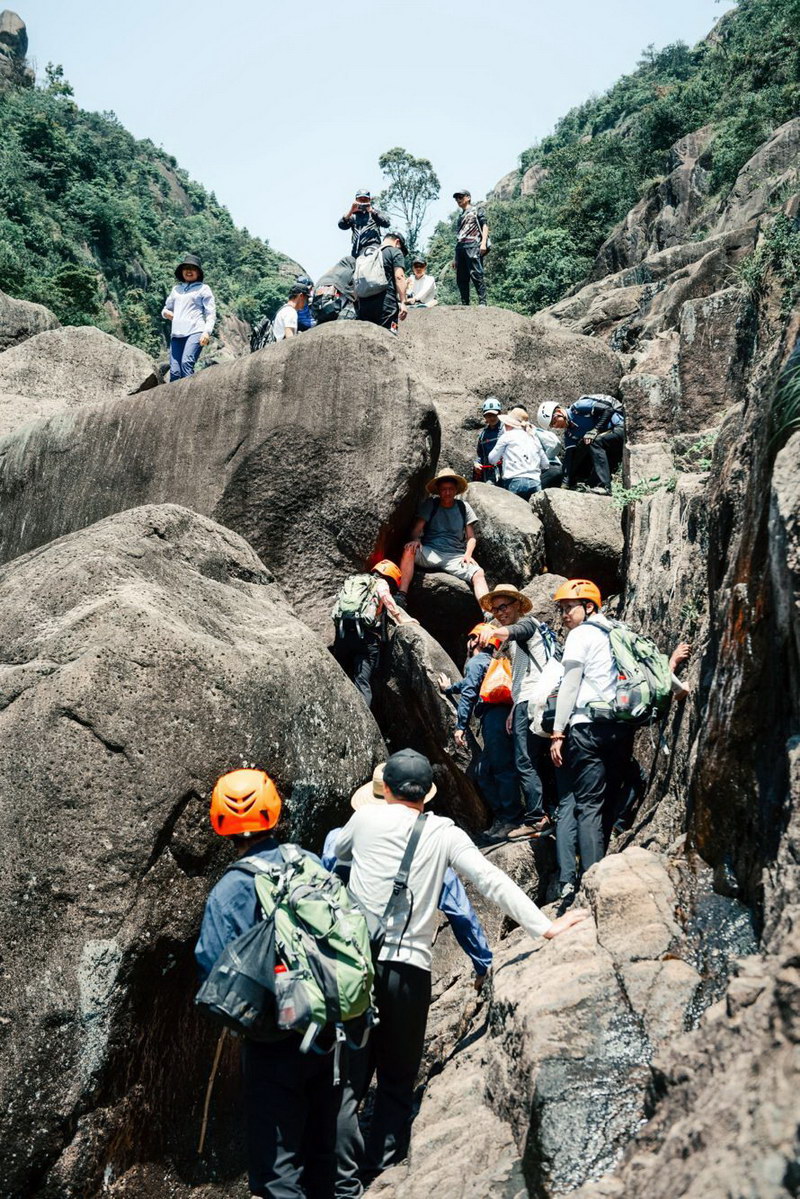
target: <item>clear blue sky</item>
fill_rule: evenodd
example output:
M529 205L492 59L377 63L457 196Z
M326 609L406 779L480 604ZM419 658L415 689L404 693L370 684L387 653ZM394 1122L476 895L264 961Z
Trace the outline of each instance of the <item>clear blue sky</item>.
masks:
M340 4L332 0L227 0L182 0L21 0L15 9L28 25L29 53L41 75L48 60L62 64L82 108L113 111L132 133L162 146L230 209L236 221L319 274L347 249L348 237L335 226L357 187L381 188L378 154L396 144L431 160L442 182L442 196L433 213L435 220L452 210L451 190L466 186L479 198L515 165L520 152L551 130L560 115L634 68L644 46L698 41L733 3L702 0L507 0L502 4L463 0L407 0L403 3Z

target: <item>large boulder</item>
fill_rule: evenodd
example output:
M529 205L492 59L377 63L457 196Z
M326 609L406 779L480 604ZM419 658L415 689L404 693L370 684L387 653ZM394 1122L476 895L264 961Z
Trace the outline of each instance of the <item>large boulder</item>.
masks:
M421 484L436 461L439 428L430 400L394 338L375 326L341 322L140 396L60 413L5 441L0 474L1 559L6 560L111 513L154 501L174 501L210 516L243 535L275 573L298 611L320 632L331 634L330 609L343 576L396 548L412 520Z
M414 616L454 662L463 663L466 652L466 636L470 629L483 619L483 612L478 605L471 587L448 573L416 570L407 601L409 613Z
M42 305L14 298L0 291L0 351L4 351L30 337L47 330L60 328L60 323L54 313Z
M539 620L552 624L556 623L558 614L552 598L559 587L568 579L564 576L556 573L546 572L531 580L522 590L533 606L530 615Z
M532 497L533 510L543 523L546 555L548 569L570 578L589 578L597 584L603 596L618 592L620 588L624 541L620 515L611 498L582 492L559 489L548 489Z
M385 753L376 725L321 643L294 615L260 559L237 535L183 508L159 506L127 511L26 555L0 570L0 906L5 937L3 1027L14 1048L1 1065L5 1193L20 1195L93 1194L132 1159L127 1145L193 1162L200 1101L211 1056L211 1037L192 1015L193 946L205 897L231 850L207 824L208 794L216 775L249 761L269 769L285 799L285 835L319 846L323 830L347 816L349 795Z
M427 756L433 765L438 794L434 802L434 810L451 817L460 825L470 830L480 829L487 823L488 811L468 773L471 755L454 744L455 708L439 689L437 676L444 672L453 682L461 677L460 671L437 642L421 627L402 625L394 630L385 664L382 685L375 690L374 710L390 752L409 747Z
M800 162L800 117L796 117L777 128L770 139L763 144L741 169L733 187L722 205L716 232L723 232L744 225L781 206L786 198L787 192L797 191Z
M159 381L155 364L147 354L92 326L80 326L49 330L32 336L0 356L0 437L6 436L25 423L89 403L144 391L157 386Z
M475 483L470 486L466 497L478 516L478 541L476 557L485 572L490 585L504 580L521 587L544 567L544 535L541 521L532 511L528 502L502 488L490 484Z
M543 326L507 309L439 306L433 309L411 313L402 330L402 340L416 374L423 379L436 404L442 428L441 464L453 467L470 479L478 434L482 426L480 405L487 395L494 394L510 406L523 403L532 414L539 403L549 399L570 403L583 393L616 393L622 370L616 354L598 340Z

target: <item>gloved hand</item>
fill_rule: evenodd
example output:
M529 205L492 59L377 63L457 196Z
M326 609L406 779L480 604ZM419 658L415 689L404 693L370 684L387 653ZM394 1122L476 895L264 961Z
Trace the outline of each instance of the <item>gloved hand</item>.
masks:
M583 440L584 444L590 445L594 442L598 435L598 429L592 429L584 435Z

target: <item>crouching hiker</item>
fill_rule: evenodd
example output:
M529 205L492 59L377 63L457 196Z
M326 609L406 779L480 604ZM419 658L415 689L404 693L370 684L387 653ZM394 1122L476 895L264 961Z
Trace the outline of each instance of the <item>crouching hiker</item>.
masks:
M296 845L279 845L272 835L281 814L281 800L272 780L262 771L243 768L220 777L212 794L210 816L215 833L232 839L239 859L227 870L208 897L195 955L204 984L196 997L199 1008L242 1035L242 1062L249 1184L253 1199L332 1199L334 1191L336 1126L344 1072L349 1030L357 1029L352 1043L364 1044L369 1015L373 970L366 920L349 900L343 884L328 873L316 857Z
M162 317L171 322L170 341L170 382L193 375L202 348L208 344L216 319L216 306L214 296L209 286L204 283L204 276L199 257L186 253L174 272L178 284L172 289L162 312Z
M467 479L446 468L425 486L430 498L424 501L419 510L417 520L412 528L410 541L405 545L401 561L402 578L400 588L401 597L405 599L414 574L415 566L430 570L446 572L470 584L479 603L488 590L484 572L473 557L476 544L477 515L467 501L456 498L468 489Z
M401 579L400 569L391 560L381 560L369 572L350 576L344 583L338 595L331 614L335 624L335 638L332 651L335 658L363 697L368 708L372 701L372 678L379 664L381 647L387 638L386 618L397 624L418 624L417 620L409 616L395 601L394 597Z
M578 856L583 872L605 855L629 775L635 730L658 719L668 708L671 695L682 698L688 693L672 671L684 659L689 648L681 644L671 659L660 653L653 642L601 613L601 592L591 580L573 579L562 585L553 596L568 632L563 651L563 677L558 691L553 732L551 736L551 756L555 767L567 766L573 792Z
M499 639L491 638L484 647L479 640L488 626L482 624L474 627L467 636L467 658L462 681L454 683L443 673L438 676L439 687L445 695L458 695L458 704L454 739L459 746L466 747L470 719L474 713L480 722L483 745L477 761L476 780L493 814L493 823L485 836L490 839L504 835L519 815L519 784L514 762L513 742L507 726L511 708L511 672L501 678L500 686L490 684L486 686L488 672L493 662L492 650L500 645ZM494 659L502 666L502 660Z
M526 409L515 407L509 412L498 417L504 430L487 457L491 465L501 464L502 487L526 500L533 494L541 490L541 475L549 466L548 457L536 432L530 425Z
M384 765L383 790L386 805L368 804L355 813L336 839L335 854L341 863L351 866L350 893L376 919L382 918L396 889L400 895L391 912L376 969L376 996L379 1019L368 1050L352 1054L351 1063L354 1090L364 1095L371 1068L376 1070L377 1084L373 1113L365 1147L366 1162L362 1180L366 1183L388 1167L405 1159L409 1143L415 1083L421 1061L431 992L431 949L439 898L448 866L473 884L533 937L553 938L587 915L577 910L551 922L512 880L484 857L465 832L457 828L451 820L424 811L436 792L429 759L408 748L392 755Z
M563 430L564 436L563 479L562 486L567 489L574 489L577 483L583 481L588 483L590 491L600 494L611 494L611 476L621 463L624 440L624 415L622 403L609 395L597 394L582 397L566 408L552 401L541 403L537 413L537 423L542 430Z

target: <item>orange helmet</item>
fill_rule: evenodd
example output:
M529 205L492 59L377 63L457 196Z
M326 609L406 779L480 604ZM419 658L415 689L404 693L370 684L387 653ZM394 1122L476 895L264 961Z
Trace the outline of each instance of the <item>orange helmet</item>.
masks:
M487 622L481 622L472 628L467 635L468 639L476 637L487 627ZM501 643L497 638L492 638L487 644L493 645L495 648L499 648Z
M561 585L553 596L553 601L558 602L564 600L585 600L593 602L599 610L602 604L601 594L595 583L585 579L572 579Z
M401 580L401 572L397 565L390 560L384 559L379 562L371 568L373 573L378 573L387 578L392 579L399 587Z
M210 815L212 826L217 833L223 836L233 836L265 831L274 827L279 819L282 803L274 783L265 772L253 769L238 769L225 774L218 779L211 796Z

